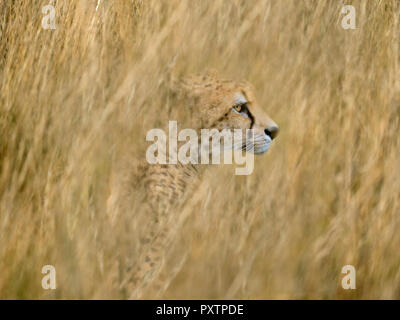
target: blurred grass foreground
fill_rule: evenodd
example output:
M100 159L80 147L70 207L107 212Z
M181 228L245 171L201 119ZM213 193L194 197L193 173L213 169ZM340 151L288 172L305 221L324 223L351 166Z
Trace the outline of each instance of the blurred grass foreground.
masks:
M190 216L177 235L163 268L171 276L165 289L152 298L317 299L400 299L400 54L400 2L396 0L371 1L223 0L205 1L173 0L57 1L2 0L0 8L0 299L124 299L128 294L116 285L120 272L114 268L116 261L134 260L141 249L136 235L140 227L137 217L144 188L139 185L131 205L111 214L107 210L111 177L120 158L132 164L145 156L147 130L165 125L186 112L177 108L165 87L165 68L174 60L174 73L182 76L212 68L228 79L247 80L254 85L259 104L281 126L281 133L268 154L256 157L253 175L235 177L230 166L212 166L197 191L198 204L189 208ZM57 289L45 291L41 285L44 265L52 265L56 268ZM344 265L353 265L357 273L356 290L344 290L341 285ZM356 29L343 29L341 22L345 15L341 11L344 5L353 5L356 10ZM48 1L55 6L55 29L44 29L42 8ZM186 257L177 267L177 257Z

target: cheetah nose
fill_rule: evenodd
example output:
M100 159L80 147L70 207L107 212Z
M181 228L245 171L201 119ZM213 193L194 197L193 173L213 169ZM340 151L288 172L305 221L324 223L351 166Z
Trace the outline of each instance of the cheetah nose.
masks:
M264 129L265 134L271 138L272 140L275 139L279 132L279 127L277 126L271 126Z

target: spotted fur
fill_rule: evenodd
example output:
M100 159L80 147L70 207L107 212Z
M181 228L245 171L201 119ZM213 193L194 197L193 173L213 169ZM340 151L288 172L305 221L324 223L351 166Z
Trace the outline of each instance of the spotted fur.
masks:
M148 226L146 235L140 242L142 255L132 268L128 269L120 287L127 290L129 298L142 298L146 288L161 288L166 286L159 276L166 251L175 235L180 230L184 217L180 209L199 183L205 166L199 165L178 165L143 165L138 183L143 184L146 190L146 196L144 200L146 214L151 222ZM268 117L258 105L255 99L252 86L246 82L238 82L220 79L215 72L210 72L204 75L198 75L171 81L171 88L177 99L193 116L192 128L199 129L203 128L230 129L253 129L259 136L257 143L264 144L264 149L255 144L247 150L257 153L264 153L272 138L268 137L265 130L269 128L277 128L276 124ZM232 109L238 102L247 104L249 115L244 116Z

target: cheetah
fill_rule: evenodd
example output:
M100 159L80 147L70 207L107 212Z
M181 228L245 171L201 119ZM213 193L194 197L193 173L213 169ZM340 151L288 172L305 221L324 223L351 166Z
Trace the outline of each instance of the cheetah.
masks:
M163 164L151 165L147 163L142 165L139 170L140 174L136 179L146 188L146 195L144 201L145 213L150 221L146 234L140 241L142 255L134 266L129 269L121 285L126 291L129 298L141 298L146 288L152 286L159 287L166 284L156 283L163 261L164 252L169 246L174 234L178 232L184 215L179 209L186 200L192 197L194 189L198 187L206 165L185 164L178 163L173 165ZM172 92L191 114L191 127L199 130L204 128L221 130L226 129L252 129L255 138L249 141L245 134L239 148L255 154L262 154L267 151L272 141L278 135L279 129L277 125L262 109L257 103L254 94L254 88L248 83L221 79L214 70L201 75L195 75L169 82ZM175 216L179 214L179 219Z

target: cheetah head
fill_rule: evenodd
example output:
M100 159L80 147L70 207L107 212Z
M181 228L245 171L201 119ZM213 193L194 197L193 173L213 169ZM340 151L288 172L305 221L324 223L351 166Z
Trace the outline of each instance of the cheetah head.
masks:
M235 143L234 148L248 151L257 154L265 153L269 148L272 141L277 137L279 130L278 126L263 110L257 103L252 85L246 82L235 82L218 78L215 72L209 72L207 75L193 76L181 80L179 85L186 95L192 98L189 107L193 116L192 122L196 123L198 128L217 129L219 130L228 129L232 130L237 129L242 129L242 141ZM245 129L251 129L249 132Z

